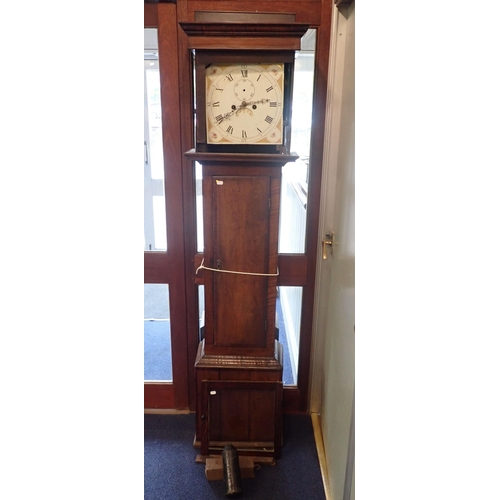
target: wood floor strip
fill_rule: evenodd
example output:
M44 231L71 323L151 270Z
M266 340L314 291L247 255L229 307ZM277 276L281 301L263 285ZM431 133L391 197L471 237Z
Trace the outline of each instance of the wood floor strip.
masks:
M322 477L326 500L333 500L333 499L330 493L327 465L326 459L321 428L319 415L316 413L311 413L311 417L314 434L319 461L321 475Z

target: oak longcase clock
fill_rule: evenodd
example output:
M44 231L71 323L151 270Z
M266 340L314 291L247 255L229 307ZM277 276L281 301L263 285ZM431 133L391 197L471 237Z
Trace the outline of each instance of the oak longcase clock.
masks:
M230 442L243 454L280 456L282 433L282 394L283 348L278 341L275 318L278 277L278 230L282 166L298 158L290 150L294 53L308 27L294 23L265 24L259 23L188 23L180 26L191 36L190 47L194 49L196 148L185 153L186 157L202 164L204 243L202 270L205 289L205 318L204 337L199 344L195 365L197 391L195 443L201 446L202 455L219 452Z

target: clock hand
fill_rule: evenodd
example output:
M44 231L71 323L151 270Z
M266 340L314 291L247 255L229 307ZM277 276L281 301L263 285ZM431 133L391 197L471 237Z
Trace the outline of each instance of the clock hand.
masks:
M254 101L243 101L241 105L237 108L239 109L243 108L249 105L259 104L268 102L271 100L267 98L262 98L262 99Z
M253 109L256 109L256 104L258 104L265 103L270 101L270 99L265 98L261 98L263 99L252 101L247 101L249 102L244 101L237 107L233 106L233 110L230 114L231 116L234 112L235 113L237 117L242 111L247 111L251 113L249 114L253 114L249 107L247 107L251 105Z
M230 117L236 112L236 109L235 109L230 112L225 113L222 115L218 115L220 116L216 117L216 120L219 125L224 121L231 118Z
M247 109L246 107L249 105L262 104L270 101L270 99L266 98L262 98L262 99L254 101L247 101L249 102L244 101L238 106L233 108L232 111L224 113L223 115L219 115L217 119L217 123L220 125L223 121L230 119L234 114L238 115L239 111L243 109Z

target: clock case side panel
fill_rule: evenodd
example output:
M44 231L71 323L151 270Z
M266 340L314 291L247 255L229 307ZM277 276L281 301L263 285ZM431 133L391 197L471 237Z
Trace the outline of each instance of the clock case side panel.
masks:
M281 154L290 152L291 128L291 102L292 97L295 51L269 50L264 51L254 50L241 51L231 50L211 50L195 49L195 84L196 92L195 99L196 121L196 151L216 153L220 152ZM283 143L278 145L207 144L206 117L206 103L205 72L207 67L212 64L265 64L284 63L283 126Z

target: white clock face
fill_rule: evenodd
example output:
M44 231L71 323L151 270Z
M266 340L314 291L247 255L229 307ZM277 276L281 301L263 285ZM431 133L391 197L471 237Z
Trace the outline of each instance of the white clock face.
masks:
M210 65L206 70L206 110L207 142L211 144L281 144L283 133L283 87L284 77L283 64L242 64L229 66L219 65Z

